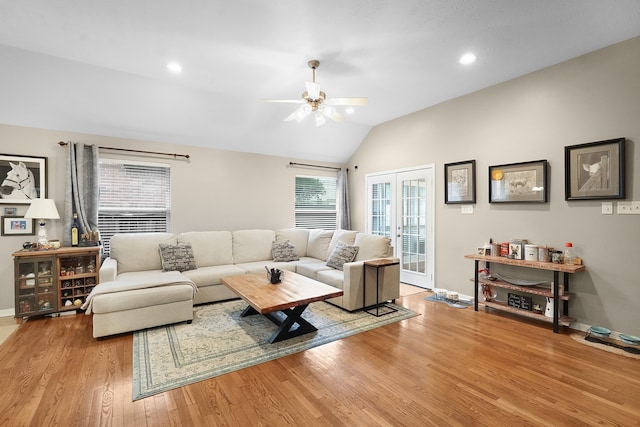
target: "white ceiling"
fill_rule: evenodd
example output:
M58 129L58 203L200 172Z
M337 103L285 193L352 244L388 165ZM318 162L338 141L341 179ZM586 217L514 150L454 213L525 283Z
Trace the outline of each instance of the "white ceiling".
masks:
M346 162L373 126L407 114L595 50L640 35L640 1L634 0L284 0L261 1L167 0L0 0L0 123L276 155L320 161ZM312 120L301 123L281 121L297 107L293 104L268 104L261 100L274 98L297 99L305 89L304 81L311 80L310 59L322 61L315 77L328 97L368 97L370 103L342 121L316 128ZM479 57L473 66L460 66L457 58L471 50ZM177 77L165 69L169 59L181 62L184 72Z

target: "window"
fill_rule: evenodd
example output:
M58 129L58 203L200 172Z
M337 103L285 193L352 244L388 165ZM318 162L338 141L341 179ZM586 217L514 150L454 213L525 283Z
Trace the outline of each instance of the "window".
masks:
M112 236L117 233L169 232L170 220L170 166L159 164L101 159L99 163L100 194L98 223L105 256L109 255L110 250L109 243Z
M336 201L337 177L328 177L296 176L295 189L295 224L297 228L318 228L335 230L337 222Z

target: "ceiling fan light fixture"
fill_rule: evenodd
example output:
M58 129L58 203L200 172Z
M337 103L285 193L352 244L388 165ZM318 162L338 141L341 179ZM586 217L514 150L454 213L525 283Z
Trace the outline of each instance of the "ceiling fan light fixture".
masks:
M341 106L363 106L368 105L368 100L366 97L354 98L335 98L327 99L326 93L320 90L320 86L316 81L315 77L315 72L320 63L316 60L307 62L313 73L312 80L305 82L307 90L302 93L301 99L295 100L265 100L265 102L281 102L302 104L300 107L284 119L284 121L295 121L300 122L313 112L315 120L316 126L323 126L326 122L326 117L335 122L342 122L345 118L339 114L334 106L338 105Z
M316 127L318 127L324 125L326 122L326 120L324 116L320 111L316 111L315 114L315 121Z

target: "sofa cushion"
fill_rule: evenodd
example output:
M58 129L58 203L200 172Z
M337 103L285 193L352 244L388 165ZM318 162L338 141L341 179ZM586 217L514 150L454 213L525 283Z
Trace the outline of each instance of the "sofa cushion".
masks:
M326 262L328 255L328 250L333 234L332 230L313 229L309 231L309 238L307 246L307 256L319 259Z
M307 246L309 238L309 229L287 228L289 229L284 229L276 230L276 241L281 242L288 240L293 244L296 249L298 256L302 257L307 256Z
M117 234L112 237L110 241L110 257L116 260L118 265L118 274L133 271L161 270L162 266L159 253L159 243L177 244L177 236L172 233L155 232L153 233L129 233Z
M164 272L171 271L182 271L193 270L197 268L191 245L187 243L172 245L173 244L160 243L159 246L162 269Z
M221 265L233 264L232 233L229 231L200 231L196 232L186 232L178 235L178 243L190 243L192 247L197 267L201 267Z
M258 261L271 260L272 258L271 251L272 243L275 239L275 231L271 230L240 230L232 232L233 238L233 260L235 264Z
M358 231L346 230L339 229L341 230L335 230L332 237L328 250L328 253L331 254L335 248L338 242L341 241L348 245L354 245L355 238Z
M290 241L286 240L287 241L281 242L274 241L272 244L272 251L273 261L277 262L281 262L298 261L299 257L295 247Z
M326 263L327 267L328 266L342 271L344 263L352 262L355 258L358 251L358 247L345 244L343 241L338 241L333 251L329 257Z
M354 245L359 247L359 250L354 261L361 261L373 259L383 258L391 256L391 240L384 236L361 233L358 233L355 238Z
M325 261L320 261L316 260L314 261L309 261L296 264L295 269L296 273L300 274L304 276L315 280L319 271L328 270L332 270L332 268L327 266Z
M195 270L186 271L182 273L186 277L194 282L198 288L206 287L215 285L219 286L223 286L221 280L222 277L245 274L244 270L232 264L225 265L201 267Z

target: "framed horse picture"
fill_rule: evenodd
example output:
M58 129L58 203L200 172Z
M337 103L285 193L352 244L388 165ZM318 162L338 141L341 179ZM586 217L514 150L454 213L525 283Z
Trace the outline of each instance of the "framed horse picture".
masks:
M39 198L44 199L47 195L47 158L30 156L0 154L0 204L30 204L31 200Z

